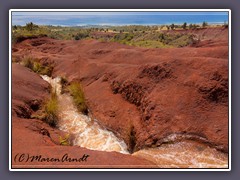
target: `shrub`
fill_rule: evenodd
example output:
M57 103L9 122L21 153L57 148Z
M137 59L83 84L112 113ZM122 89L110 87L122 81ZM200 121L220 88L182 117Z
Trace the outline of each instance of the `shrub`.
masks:
M185 34L187 35L182 35L182 36L170 42L169 45L171 45L175 47L182 47L187 46L193 43L194 39L193 41L193 37L194 36L190 35Z
M68 84L68 79L67 81L66 77L61 77L60 82L62 86L64 86Z
M184 24L182 26L183 29L186 29L187 25L187 23L185 21Z
M83 89L80 83L76 82L72 82L68 87L68 89L73 98L73 100L75 104L79 111L83 113L83 114L87 114L88 112L88 111L85 98L84 94Z
M32 70L37 73L41 73L40 72L42 68L41 64L38 62L33 62L33 66Z
M22 61L23 66L24 66L30 69L33 69L33 59L30 57L24 57L24 59Z
M51 126L53 127L57 127L56 126L58 122L58 115L57 117L58 109L58 103L57 96L56 92L51 92L51 96L50 98L46 103L44 107L45 114L45 118L44 118L46 122L47 123Z
M75 40L79 40L89 37L89 33L87 32L78 32L76 36L75 35Z
M173 31L175 27L175 26L176 25L172 24L170 26Z
M204 21L202 24L203 29L204 28L208 26L208 23Z
M69 136L71 135L67 134L63 139L60 135L59 139L60 145L67 146L71 145L70 144L70 141Z
M27 29L25 30L31 31L35 29L36 28L37 28L39 27L31 22L29 23L27 23L25 27Z
M26 67L30 69L36 73L43 75L46 75L51 76L53 69L54 68L50 65L44 65L40 63L38 59L34 59L31 57L26 57L22 60L22 64Z
M42 66L42 68L39 73L39 74L51 76L53 69L53 67L51 66Z

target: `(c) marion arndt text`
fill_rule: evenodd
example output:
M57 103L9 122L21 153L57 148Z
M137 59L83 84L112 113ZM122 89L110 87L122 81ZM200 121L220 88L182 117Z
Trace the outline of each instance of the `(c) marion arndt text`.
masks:
M14 160L16 162L70 162L86 162L90 155L84 154L80 157L70 157L67 153L63 155L60 157L46 157L42 155L31 155L27 153L19 153L15 155Z

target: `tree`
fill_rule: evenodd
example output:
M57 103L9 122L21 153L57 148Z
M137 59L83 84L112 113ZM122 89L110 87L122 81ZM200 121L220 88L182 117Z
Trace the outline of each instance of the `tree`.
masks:
M204 21L202 24L202 26L204 29L207 25L208 26L207 22Z
M16 24L15 26L14 24L13 29L16 30L17 28Z
M33 23L31 22L26 24L26 28L28 31L32 31L33 29Z
M175 25L173 24L171 24L170 27L173 31L175 27Z
M25 26L28 31L32 31L33 29L39 27L31 22L29 23L27 23L26 26Z
M189 29L192 29L193 27L193 25L191 23L189 26Z
M182 26L183 29L186 29L187 25L187 23L185 21L184 24Z

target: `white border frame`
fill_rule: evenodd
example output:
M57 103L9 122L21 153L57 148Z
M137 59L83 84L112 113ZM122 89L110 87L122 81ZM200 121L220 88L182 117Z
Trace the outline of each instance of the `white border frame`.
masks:
M9 12L9 171L231 171L231 10L229 9L10 9ZM171 168L167 169L133 169L112 169L108 168L100 169L82 169L78 168L74 169L63 169L59 168L55 169L43 169L45 168L37 169L22 169L12 168L12 154L11 149L12 144L11 140L12 132L11 133L12 127L12 116L11 112L12 108L11 106L12 102L11 103L12 87L12 55L11 51L12 47L11 37L12 29L12 12L33 12L31 11L46 12L46 11L53 12L60 12L83 11L81 12L88 11L96 12L109 11L114 11L123 12L127 11L136 12L159 12L157 11L164 12L172 11L177 12L188 12L192 11L201 12L212 12L216 11L221 12L228 12L229 39L229 63L228 61L229 83L228 85L229 89L229 98L228 119L229 125L228 130L229 138L228 143L229 141L229 156L228 163L229 167L225 169L216 169L218 168L212 169L200 169L202 168L196 169L175 169Z

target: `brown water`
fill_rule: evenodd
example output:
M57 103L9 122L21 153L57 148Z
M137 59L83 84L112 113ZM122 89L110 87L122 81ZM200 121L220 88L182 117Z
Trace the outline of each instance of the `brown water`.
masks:
M228 155L224 153L220 152L213 148L211 148L206 145L192 141L186 141L177 142L173 144L165 144L157 148L143 149L133 154L135 156L141 157L148 160L153 162L159 166L157 167L164 168L228 168Z
M94 150L107 151L114 151L122 153L128 154L127 147L124 141L118 138L110 131L104 128L99 125L96 119L93 119L88 116L79 113L73 103L72 97L67 94L61 94L61 86L59 77L53 79L47 76L42 76L42 78L51 84L51 85L57 92L60 109L59 110L59 123L58 125L59 129L64 131L70 134L74 135L73 145L83 147ZM172 144L165 144L157 148L142 149L134 153L133 152L133 156L141 157L150 161L156 164L161 168L228 168L228 155L218 151L216 149L208 147L207 145L199 143L192 141L183 141ZM174 135L169 138L174 138Z
M83 147L94 150L107 151L114 151L122 153L128 154L127 147L124 141L118 138L110 131L106 129L101 127L98 123L96 119L93 119L88 116L82 114L78 112L77 108L75 107L71 96L67 94L61 94L61 90L62 88L60 82L60 78L58 77L53 79L47 76L42 76L42 78L50 84L56 92L58 97L59 107L59 119L58 128L63 131L68 133L74 136L73 145L75 145Z

